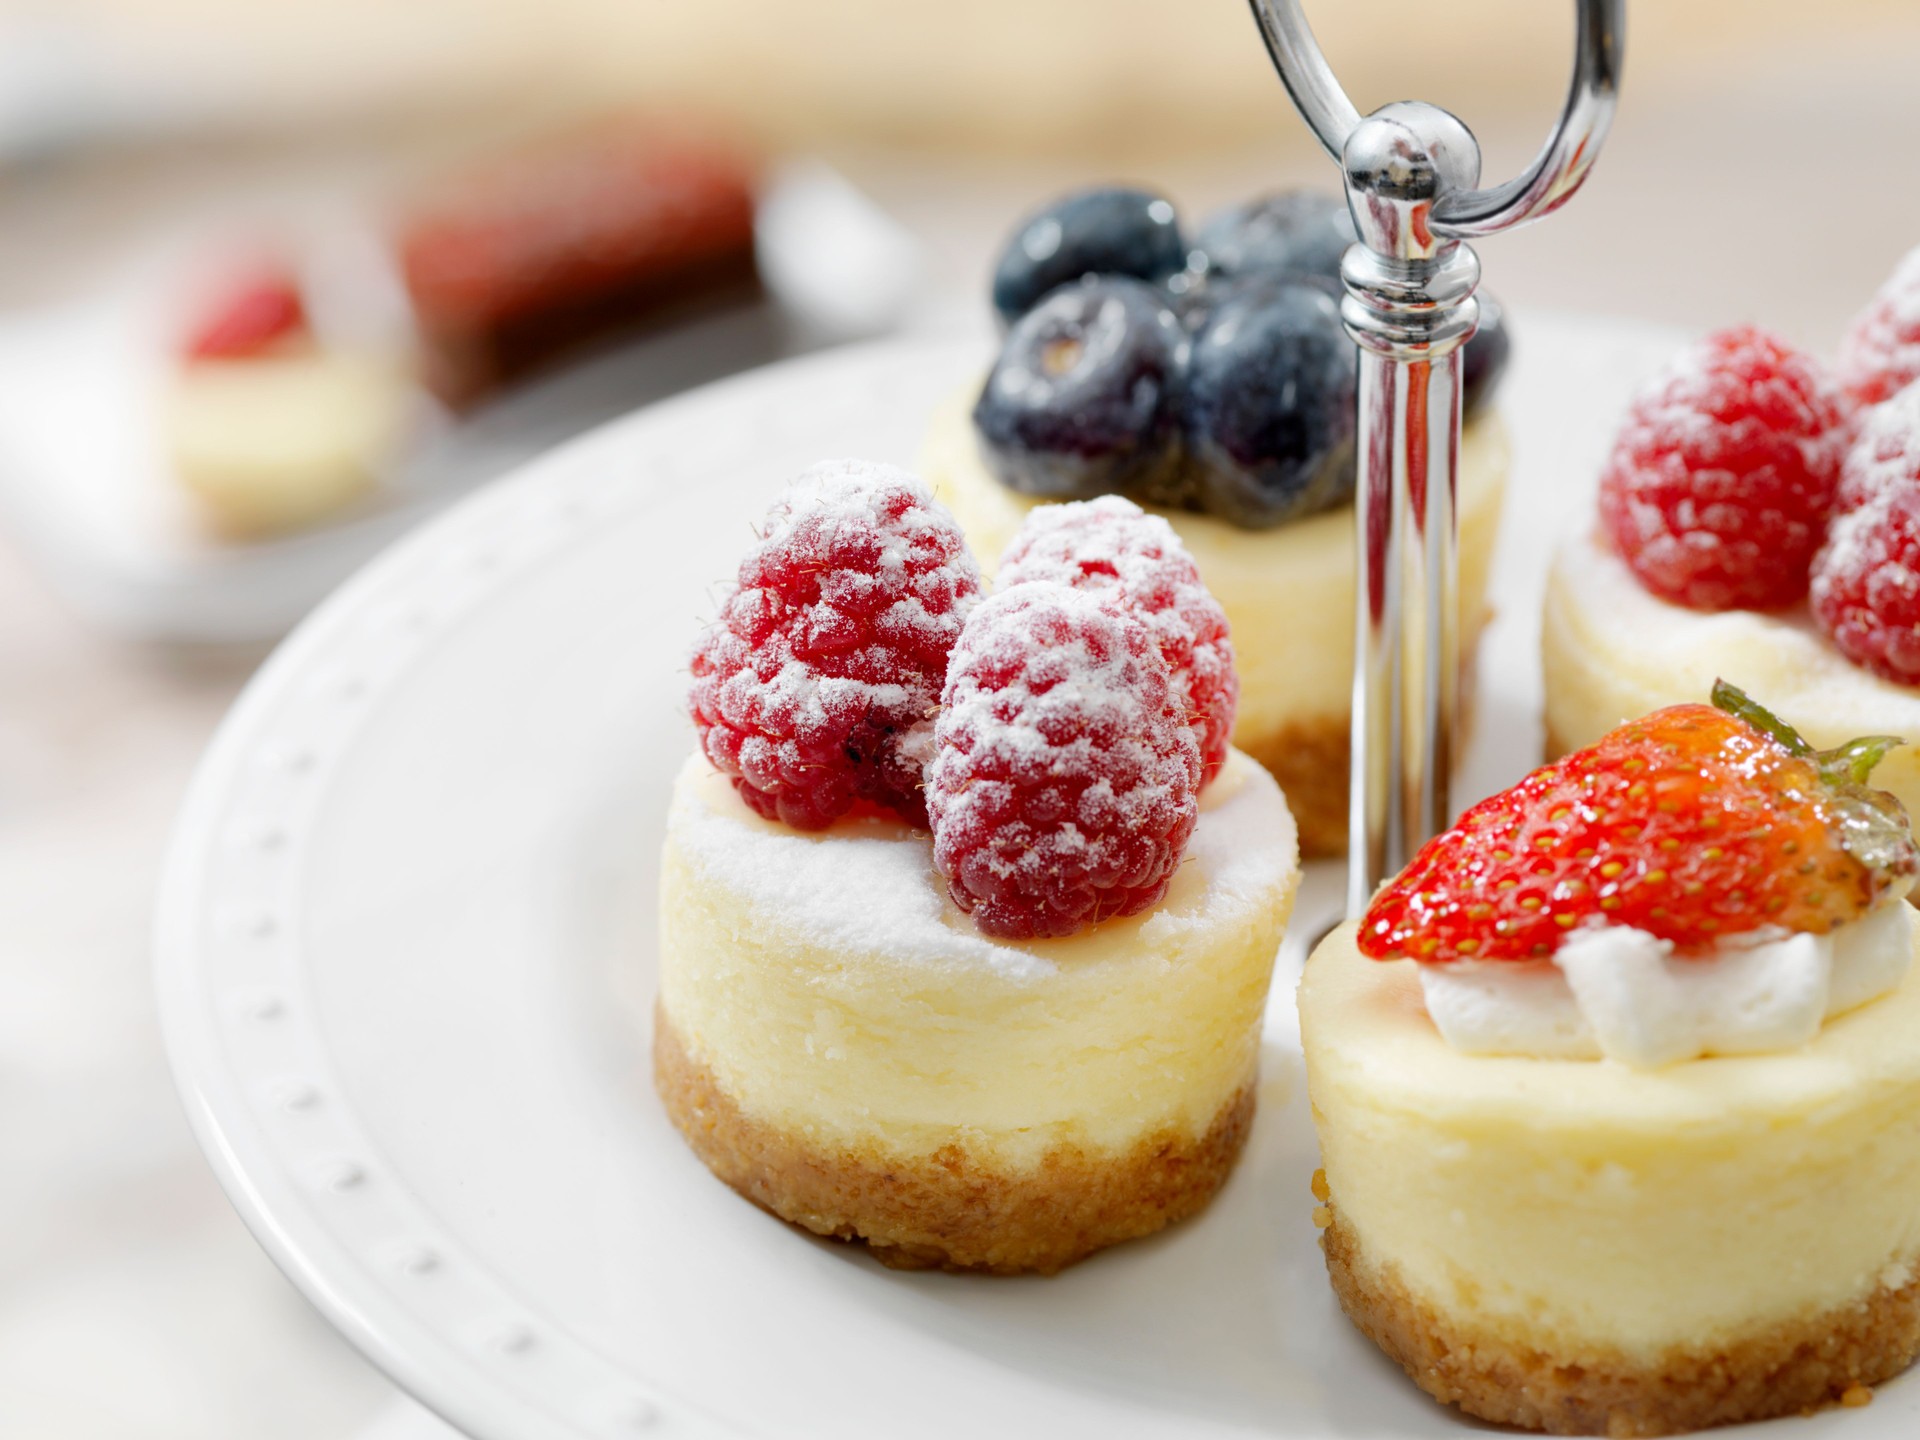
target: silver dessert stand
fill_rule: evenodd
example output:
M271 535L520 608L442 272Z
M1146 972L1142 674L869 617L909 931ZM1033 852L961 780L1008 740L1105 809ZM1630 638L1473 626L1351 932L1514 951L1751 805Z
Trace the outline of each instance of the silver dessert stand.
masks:
M1448 790L1456 740L1459 654L1455 485L1461 415L1460 348L1477 327L1479 262L1466 239L1505 231L1549 214L1573 195L1590 169L1613 116L1618 83L1624 0L1577 0L1577 41L1572 85L1559 124L1529 170L1503 186L1481 189L1479 146L1465 125L1443 109L1418 102L1395 102L1361 118L1325 62L1297 0L1250 0L1276 67L1311 129L1341 167L1359 241L1345 256L1343 319L1360 349L1357 442L1357 590L1348 909L1357 916L1381 882L1450 817ZM456 1440L457 1432L408 1398L398 1398L361 1434L361 1440Z
M1342 319L1359 348L1356 444L1356 645L1352 708L1347 911L1357 919L1380 884L1408 862L1416 848L1450 821L1449 785L1457 744L1460 661L1456 497L1461 410L1461 348L1477 328L1480 263L1468 240L1516 228L1552 213L1574 195L1596 160L1615 111L1622 54L1625 0L1576 0L1576 44L1571 84L1561 116L1545 146L1524 174L1499 186L1480 188L1480 149L1470 129L1450 112L1422 102L1393 102L1362 118L1320 52L1299 0L1250 0L1274 64L1309 128L1340 168L1358 241L1344 256Z

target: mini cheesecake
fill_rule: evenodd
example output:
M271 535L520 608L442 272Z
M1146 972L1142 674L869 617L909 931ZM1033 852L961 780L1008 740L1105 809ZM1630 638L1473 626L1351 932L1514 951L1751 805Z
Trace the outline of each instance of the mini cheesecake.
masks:
M1895 684L1849 662L1833 648L1802 605L1777 614L1741 609L1706 614L1661 600L1647 591L1604 537L1590 532L1570 538L1556 550L1545 594L1541 646L1545 699L1545 745L1550 758L1590 745L1624 719L1700 695L1720 676L1767 698L1771 707L1817 746L1833 746L1855 735L1884 734L1920 739L1920 687ZM1899 797L1909 814L1920 813L1920 747L1903 744L1890 752L1874 773L1875 784Z
M174 372L158 403L162 437L176 478L213 534L236 540L262 539L314 526L350 511L372 492L417 418L417 398L404 366L391 358L327 348L314 337L298 278L283 264L242 269L213 295L180 348Z
M1651 1436L1806 1411L1898 1374L1920 1349L1920 1045L1920 916L1903 902L1920 862L1898 804L1864 782L1885 744L1872 739L1818 752L1769 712L1723 684L1708 705L1678 705L1633 722L1472 808L1310 956L1297 994L1309 1092L1323 1159L1314 1215L1333 1288L1349 1318L1427 1392L1480 1418L1568 1435Z
M1323 941L1309 961L1298 993L1309 1086L1325 1171L1323 1250L1334 1289L1350 1318L1431 1395L1485 1419L1563 1434L1657 1435L1808 1409L1904 1370L1920 1347L1920 1128L1920 969L1890 994L1825 1024L1812 1041L1787 1053L1713 1057L1648 1072L1610 1061L1462 1054L1449 1047L1427 1012L1415 961L1380 963L1361 956L1350 924Z
M1265 530L1244 529L1209 515L1152 507L1172 524L1230 619L1241 685L1233 743L1265 766L1281 784L1299 825L1302 852L1311 858L1345 851L1355 602L1353 512L1350 504ZM976 389L953 396L935 416L921 458L921 471L958 520L988 577L1026 517L1042 500L1003 486L985 466L969 414ZM1488 615L1487 586L1509 460L1507 436L1497 415L1487 414L1466 425L1459 455L1459 562L1463 655L1469 658Z
M214 532L230 540L258 539L302 530L347 513L373 493L416 416L418 397L402 367L369 357L303 349L263 356L203 361L182 367L162 399L164 436L175 475Z
M1591 744L1624 719L1701 694L1720 676L1761 695L1816 747L1867 734L1920 738L1920 667L1915 664L1912 555L1902 554L1908 515L1920 500L1920 388L1851 413L1822 365L1760 329L1741 327L1709 335L1684 351L1634 397L1601 476L1596 518L1556 548L1545 591L1541 636L1546 751L1552 757ZM1893 747L1875 773L1875 783L1900 799L1910 815L1920 810L1920 748Z
M1005 331L986 377L935 413L921 468L961 524L990 579L1028 513L1045 504L1116 495L1153 508L1172 525L1229 619L1241 678L1234 744L1267 767L1285 790L1307 856L1339 855L1346 847L1350 713L1356 623L1353 508L1358 378L1354 346L1340 317L1341 261L1356 239L1344 196L1299 190L1250 197L1186 231L1174 200L1151 190L1102 186L1064 194L1026 216L1004 242L994 268L993 302ZM1503 308L1483 294L1478 329L1459 354L1460 401L1465 427L1458 457L1459 588L1464 697L1471 699L1473 647L1486 618L1487 581L1508 461L1506 438L1490 404L1511 357Z
M1276 784L1255 762L1235 752L1203 793L1185 862L1156 906L1060 940L1012 941L988 937L948 897L927 832L892 818L857 814L810 833L759 817L703 757L690 759L676 782L661 870L660 970L654 1051L656 1085L671 1117L697 1155L727 1184L776 1215L821 1235L863 1242L892 1267L1051 1273L1106 1245L1150 1233L1201 1210L1226 1178L1251 1126L1263 1011L1272 967L1298 878L1294 824Z

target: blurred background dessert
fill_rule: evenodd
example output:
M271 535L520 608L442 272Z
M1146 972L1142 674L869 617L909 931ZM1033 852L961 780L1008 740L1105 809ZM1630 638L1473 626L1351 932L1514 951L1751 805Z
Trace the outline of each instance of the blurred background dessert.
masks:
M282 1283L228 1210L179 1117L151 1019L145 938L164 832L196 756L265 644L330 583L342 535L375 549L442 500L598 418L759 361L864 334L975 334L990 363L989 267L1012 219L1065 191L1101 182L1149 182L1198 217L1252 195L1331 178L1274 78L1244 7L1154 0L987 0L961 9L836 0L637 6L606 0L282 0L69 0L0 14L0 1121L16 1182L0 1186L0 1430L43 1437L303 1437L352 1433L392 1394ZM1525 316L1555 309L1662 321L1697 330L1759 316L1799 345L1829 353L1861 296L1920 236L1920 196L1886 178L1885 150L1908 131L1920 16L1906 0L1702 0L1635 9L1626 99L1606 156L1569 221L1485 242L1481 257L1525 344ZM1570 8L1507 0L1432 5L1368 0L1309 6L1328 53L1363 107L1417 93L1466 116L1498 177L1528 159L1564 89ZM626 145L636 118L676 133L696 122L731 154L685 192L704 218L628 276L568 260L530 284L514 258L568 253L514 224L555 214L562 166L526 164L546 146L587 144L585 169L655 164ZM505 231L489 282L449 287L428 261ZM704 305L648 311L647 263L700 273ZM582 210L600 237L654 235L625 187ZM252 418L281 406L290 418L248 451ZM200 343L238 309L252 340ZM263 255L294 277L250 288ZM741 241L745 194L752 194L752 263Z

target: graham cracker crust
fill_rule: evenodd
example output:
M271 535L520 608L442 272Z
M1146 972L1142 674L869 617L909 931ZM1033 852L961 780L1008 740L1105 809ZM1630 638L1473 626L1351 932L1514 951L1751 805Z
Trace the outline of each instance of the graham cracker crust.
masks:
M697 1155L718 1178L770 1213L822 1236L866 1244L876 1258L892 1268L1051 1274L1106 1246L1151 1233L1201 1211L1225 1181L1248 1137L1256 1102L1252 1075L1199 1138L1173 1134L1147 1138L1125 1153L1110 1156L1063 1146L1048 1152L1035 1172L1005 1172L980 1163L957 1140L928 1157L904 1161L875 1149L823 1148L801 1134L749 1118L720 1088L710 1070L689 1053L665 1013L655 1005L654 1082L669 1116Z
M1811 1411L1840 1400L1850 1390L1883 1382L1907 1368L1920 1350L1920 1276L1895 1289L1884 1286L1855 1306L1774 1326L1719 1349L1675 1349L1654 1368L1614 1353L1548 1354L1504 1334L1476 1331L1411 1295L1391 1271L1365 1273L1357 1244L1335 1211L1320 1240L1334 1291L1349 1318L1432 1397L1478 1418L1556 1434L1651 1437Z

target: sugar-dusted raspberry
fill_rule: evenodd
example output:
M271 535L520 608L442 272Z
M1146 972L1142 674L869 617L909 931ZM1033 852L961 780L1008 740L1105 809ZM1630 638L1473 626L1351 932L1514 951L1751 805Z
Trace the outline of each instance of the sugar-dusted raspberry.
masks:
M1843 656L1889 679L1906 684L1920 683L1920 384L1867 412L1859 435L1847 454L1839 490L1839 511L1812 568L1811 605L1816 619Z
M1913 385L1883 404L1863 413L1843 458L1834 504L1835 516L1866 506L1902 490L1920 489L1920 385Z
M1002 560L997 583L1004 587L1032 580L1050 580L1120 598L1138 613L1153 632L1200 745L1204 785L1216 775L1226 757L1240 689L1225 612L1203 582L1193 561L1170 524L1121 496L1039 507L1030 513Z
M1920 247L1908 252L1855 320L1840 344L1836 359L1836 376L1847 395L1858 405L1869 406L1884 402L1920 376Z
M952 653L927 781L935 860L955 901L986 934L1015 939L1059 937L1106 919L1138 912L1160 900L1180 862L1196 821L1200 763L1198 746L1152 631L1118 600L1044 580L1003 589L974 609Z
M739 566L738 582L693 656L690 706L704 752L759 814L804 829L823 828L864 798L924 825L923 770L948 655L980 590L978 571L955 522L914 475L883 465L844 460L818 464L803 473L770 512L765 532Z
M1758 328L1741 327L1713 334L1685 351L1633 400L1601 478L1601 520L1615 546L1647 590L1662 598L1699 610L1776 609L1792 605L1806 594L1809 564L1823 537L1845 444L1846 418L1840 394L1812 359Z

